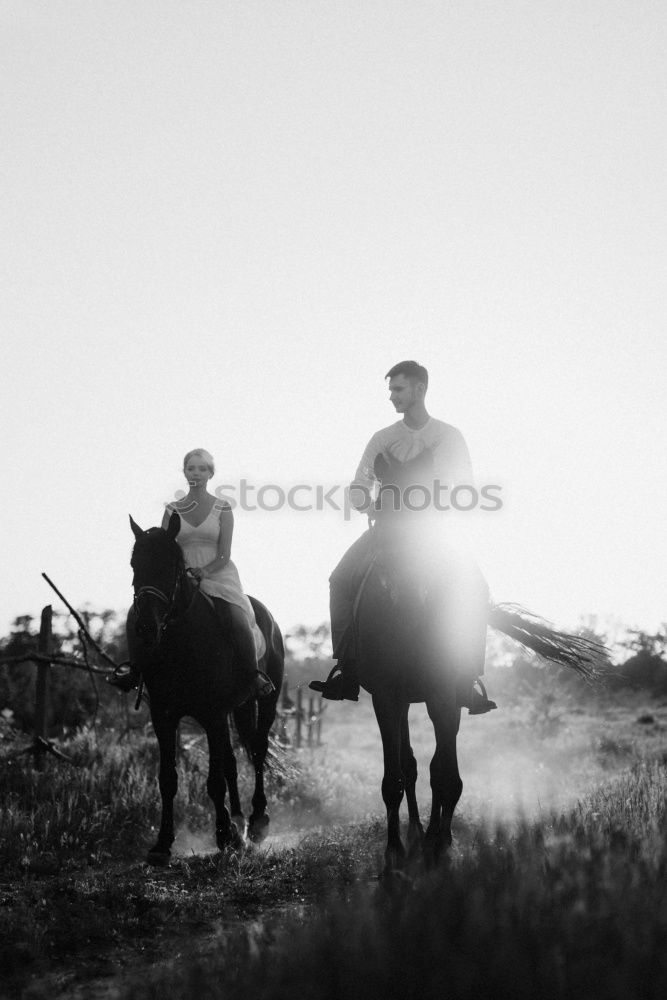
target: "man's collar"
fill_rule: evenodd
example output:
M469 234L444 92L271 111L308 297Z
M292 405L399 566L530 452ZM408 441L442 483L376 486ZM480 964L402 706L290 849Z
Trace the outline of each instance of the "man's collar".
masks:
M426 420L426 421L418 427L414 427L407 423L404 416L402 422L407 429L411 431L419 431L425 428L432 419L428 414Z

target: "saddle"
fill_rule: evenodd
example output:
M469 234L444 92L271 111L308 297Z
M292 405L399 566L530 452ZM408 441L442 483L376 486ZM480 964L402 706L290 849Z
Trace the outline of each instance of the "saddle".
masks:
M473 689L474 674L483 670L483 637L480 664L479 647L480 617L485 622L488 608L488 587L473 558L453 546L438 543L439 526L423 511L433 498L424 496L433 482L434 461L431 450L425 449L413 459L402 464L380 453L375 457L374 472L381 485L373 515L369 516L372 545L349 579L354 595L350 617L335 652L338 662L325 682L311 682L311 688L334 700L357 700L359 688L357 669L360 605L371 581L376 581L386 596L387 607L379 610L384 621L375 623L385 632L390 631L403 643L412 631L423 627L427 616L454 639L453 663L469 661L475 667L465 687ZM468 706L471 713L481 714L496 706L484 694L466 690L458 703ZM417 502L410 503L411 487L415 487ZM419 504L419 489L425 504Z
M454 584L451 568L446 561L434 559L433 554L411 548L401 541L387 544L385 539L377 538L374 552L359 584L353 603L353 620L357 619L359 606L370 579L375 578L386 595L389 605L401 618L408 619L417 626L432 598L436 598Z

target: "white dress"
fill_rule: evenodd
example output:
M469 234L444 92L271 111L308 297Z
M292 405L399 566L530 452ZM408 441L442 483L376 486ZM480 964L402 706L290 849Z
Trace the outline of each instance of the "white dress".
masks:
M219 506L215 504L206 519L197 528L190 525L184 518L180 516L180 530L176 539L182 550L186 568L199 568L205 566L217 557L221 527ZM263 654L266 647L264 638L257 624L251 602L243 591L237 567L230 559L226 565L202 580L200 586L202 592L211 596L221 598L243 609L253 633L258 660ZM168 509L170 513L177 509L170 505Z

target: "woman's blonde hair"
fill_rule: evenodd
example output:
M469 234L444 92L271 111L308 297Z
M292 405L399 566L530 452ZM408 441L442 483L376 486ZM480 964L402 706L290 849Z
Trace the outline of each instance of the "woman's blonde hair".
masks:
M183 469L184 471L190 459L195 456L201 457L207 464L210 470L212 476L215 474L214 460L211 454L204 449L198 448L190 451L185 455L183 462Z

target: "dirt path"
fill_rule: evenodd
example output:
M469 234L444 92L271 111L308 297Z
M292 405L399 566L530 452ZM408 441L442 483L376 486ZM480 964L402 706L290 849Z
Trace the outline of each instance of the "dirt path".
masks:
M270 837L260 849L251 844L243 854L221 855L202 838L199 853L193 854L192 835L182 836L170 866L155 868L139 862L74 867L55 873L49 872L48 859L17 882L0 884L0 894L7 903L35 906L41 917L41 928L50 940L47 957L29 978L17 967L0 991L1 1000L112 1000L123 995L124 981L178 962L214 953L224 938L244 927L249 933L259 933L266 921L279 919L281 915L303 916L324 892L322 885L308 886L294 861L300 852L294 850L308 831L292 831Z
M381 755L375 725L369 710L360 705L356 714L345 716L334 741L331 725L329 745L305 759L316 797L311 812L301 804L298 820L292 802L274 803L272 835L262 848L224 857L215 850L211 838L180 829L171 866L155 870L134 858L124 863L108 859L89 864L71 860L60 866L42 858L43 866L0 879L0 906L17 915L31 935L3 941L0 1000L114 1000L123 996L127 977L146 976L165 965L213 953L226 938L243 929L251 934L282 914L307 914L328 892L365 881L372 885L381 866L385 832L380 793ZM613 707L593 719L578 710L556 719L526 719L521 712L505 711L505 718L465 721L460 741L461 769L466 787L453 825L458 850L466 851L481 827L522 817L528 820L545 818L551 808L568 809L595 784L610 778L664 746L667 706L654 707L655 724L639 725L639 710ZM428 762L432 753L432 731L415 717L413 742L420 766L419 799L425 819L428 803Z

